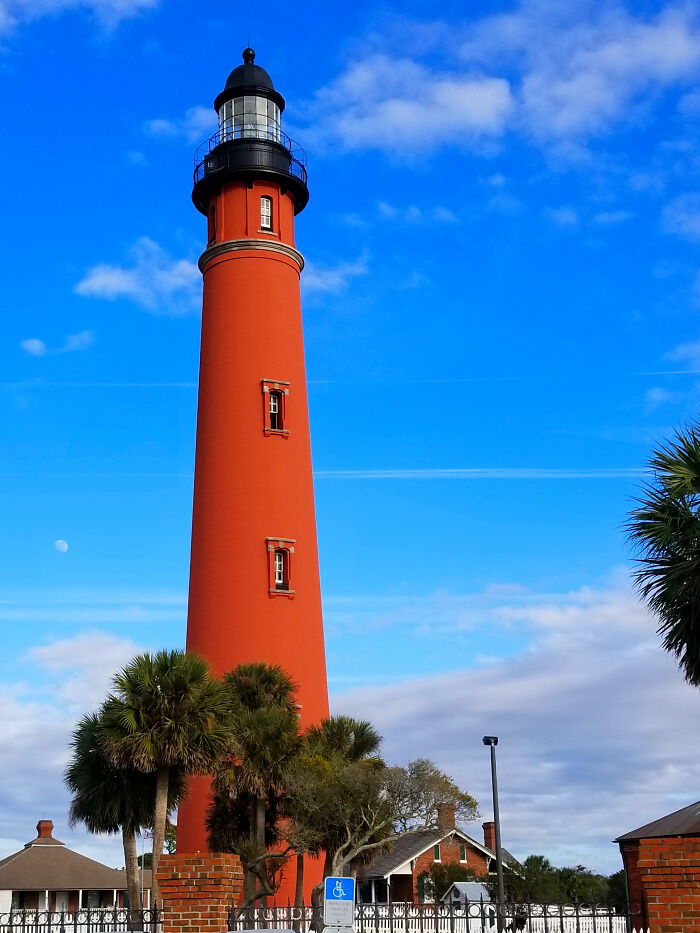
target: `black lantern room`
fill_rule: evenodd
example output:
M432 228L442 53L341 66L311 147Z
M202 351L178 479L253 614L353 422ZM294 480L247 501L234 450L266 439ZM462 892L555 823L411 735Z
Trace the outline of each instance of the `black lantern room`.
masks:
M281 131L281 115L285 105L284 99L275 89L269 74L260 66L255 64L255 51L247 47L243 52L243 62L230 73L224 89L215 99L214 105L219 121L218 131L198 149L195 155L193 201L198 210L206 215L211 198L225 181L236 179L255 180L266 179L279 183L283 191L290 191L294 199L295 213L299 213L308 201L307 176L304 151Z

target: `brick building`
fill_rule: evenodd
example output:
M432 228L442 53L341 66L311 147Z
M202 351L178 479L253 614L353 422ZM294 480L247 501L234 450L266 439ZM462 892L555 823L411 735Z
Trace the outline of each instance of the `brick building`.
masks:
M495 844L495 830L493 822L484 823L484 843L478 842L455 826L454 808L442 807L439 813L437 829L431 829L405 834L395 841L390 852L378 856L368 865L362 868L358 874L360 900L365 903L410 902L417 903L423 900L421 873L427 872L433 864L457 864L474 871L477 875L486 877L495 870L496 863ZM515 862L511 854L504 850L504 863Z
M626 876L629 900L633 910L640 909L640 917L632 924L635 929L647 927L651 933L678 933L682 931L700 930L700 800L684 808L618 837L615 841L619 844Z

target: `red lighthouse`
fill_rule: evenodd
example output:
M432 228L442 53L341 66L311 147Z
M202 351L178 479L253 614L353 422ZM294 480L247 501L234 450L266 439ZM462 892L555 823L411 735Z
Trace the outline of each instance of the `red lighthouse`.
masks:
M265 70L254 63L255 52L245 49L242 64L233 70L215 103L220 128L199 153L194 176L193 202L208 221L207 246L198 263L203 275L203 306L187 642L187 648L206 658L218 675L242 662L263 661L282 666L297 683L302 726L328 716L327 694L299 284L304 262L294 243L294 218L309 201L303 154L281 130L280 119L285 103ZM208 801L208 781L199 778L178 812L178 851L207 851L205 818Z

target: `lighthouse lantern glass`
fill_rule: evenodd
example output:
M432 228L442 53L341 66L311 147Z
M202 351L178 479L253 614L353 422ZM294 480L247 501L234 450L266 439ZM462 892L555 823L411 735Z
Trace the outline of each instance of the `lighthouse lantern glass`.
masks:
M247 95L224 102L219 111L219 132L221 142L242 138L255 138L280 142L280 110L278 105L273 101L261 96Z

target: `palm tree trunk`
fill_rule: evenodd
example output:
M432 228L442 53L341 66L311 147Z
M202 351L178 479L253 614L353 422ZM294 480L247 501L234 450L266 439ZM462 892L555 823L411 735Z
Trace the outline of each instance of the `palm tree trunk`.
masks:
M139 912L141 907L137 847L135 832L123 829L122 834L127 886L129 915L130 920L129 925L130 929L135 930L141 929Z
M164 847L167 812L169 773L169 767L161 767L157 770L153 826L152 873L151 908L162 909L159 883L157 879L157 873L162 852Z
M255 826L256 840L263 851L265 847L266 807L266 798L258 798L255 803ZM267 907L267 896L260 897L260 907Z
M294 907L302 907L304 903L304 863L305 857L303 853L298 853L296 857L296 873L295 894Z

